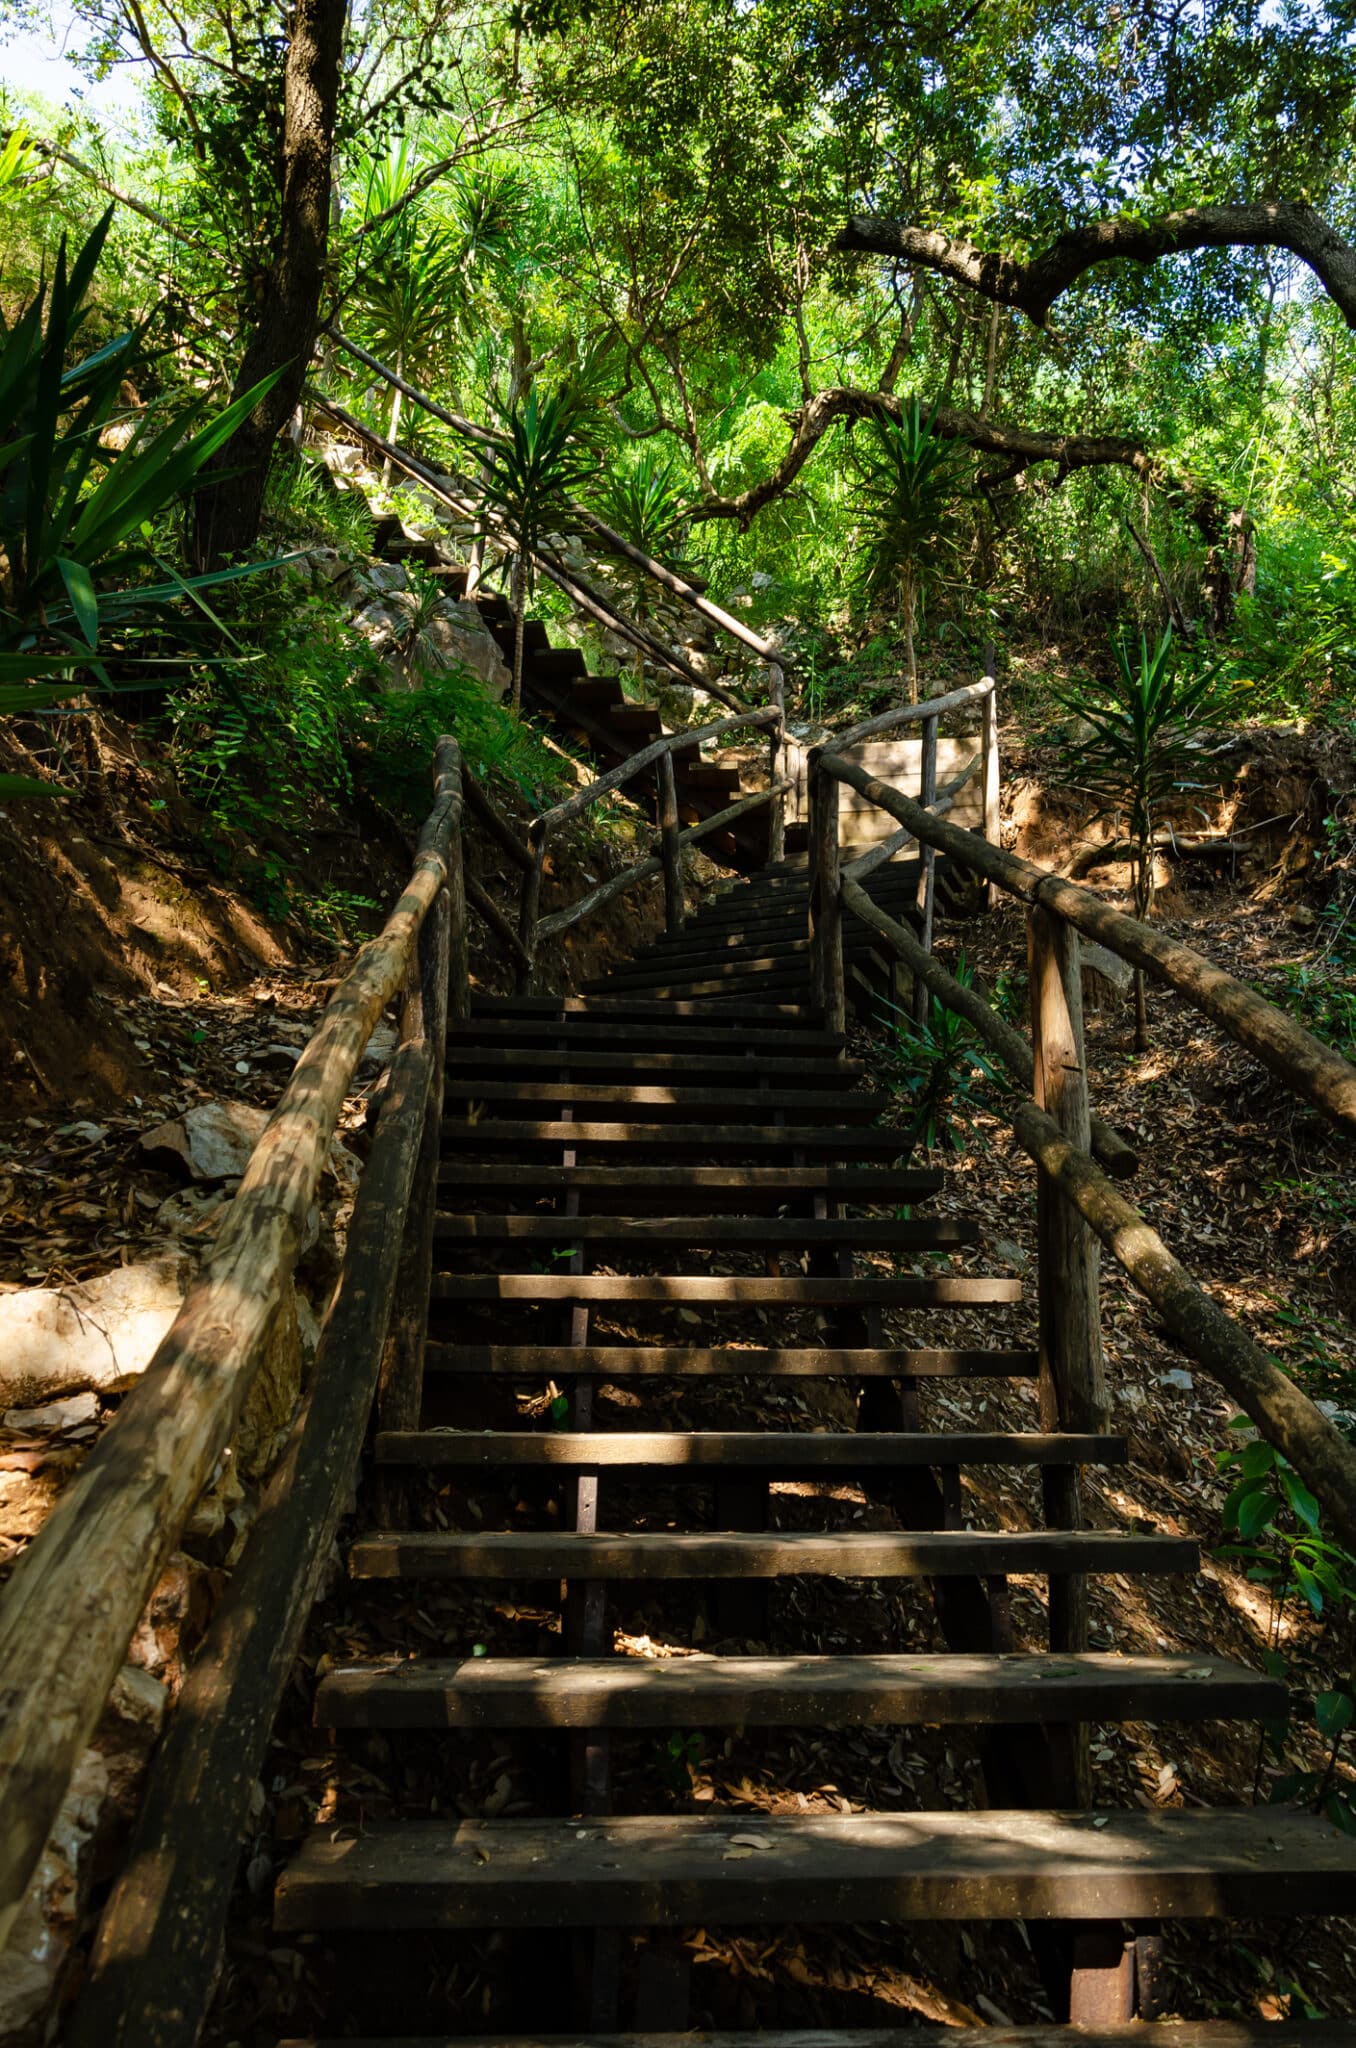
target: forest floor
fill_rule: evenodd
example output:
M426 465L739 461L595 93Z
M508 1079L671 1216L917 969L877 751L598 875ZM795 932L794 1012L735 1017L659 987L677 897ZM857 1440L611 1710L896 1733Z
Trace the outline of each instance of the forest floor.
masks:
M270 1109L337 973L334 945L270 923L213 877L183 872L153 769L121 730L109 736L111 807L94 819L89 855L54 832L4 825L15 884L0 932L15 969L0 997L0 1289L68 1283L174 1244L201 1244L230 1182L203 1194L144 1153L140 1137L195 1102L229 1100ZM1151 995L1152 1052L1133 1055L1128 1001L1090 1016L1094 1101L1141 1148L1130 1194L1191 1269L1318 1397L1356 1408L1356 1220L1337 1139L1174 995ZM266 1906L275 1860L315 1817L343 1820L430 1802L477 1815L530 1810L558 1801L562 1756L519 1740L402 1745L399 1770L380 1736L332 1749L302 1718L314 1670L415 1635L443 1648L533 1649L555 1625L547 1614L431 1588L415 1602L339 1588L318 1609L267 1772L212 2039L253 2048L344 1999L362 2011L361 1957L273 1941ZM1231 1404L1174 1352L1115 1271L1106 1275L1104 1322L1115 1426L1131 1438L1130 1467L1088 1477L1090 1519L1201 1538L1203 1571L1189 1580L1094 1582L1094 1647L1233 1654L1248 1662L1279 1642L1308 1696L1351 1666L1351 1622L1273 1617L1267 1594L1213 1552L1223 1539L1217 1451L1230 1445ZM1039 2017L1045 2002L1021 1930L977 1928L798 1930L753 1939L693 1929L694 2018L749 2026ZM1255 850L1227 866L1173 864L1156 912L1163 927L1270 992L1290 986L1323 944L1306 888L1322 809L1353 767L1317 736L1277 734L1247 742L1211 809L1213 827L1248 835ZM620 1747L616 1766L627 1792L659 1782L669 1811L724 1804L749 1815L970 1802L977 1778L973 1744L921 1731L695 1742L670 1755L640 1741ZM1356 1943L1343 1923L1297 1923L1201 1935L1172 1951L1166 2010L1283 2015L1294 2007L1356 2016ZM1135 1726L1099 1731L1093 1753L1099 1800L1152 1807L1250 1798L1258 1767L1254 1731ZM1033 1175L994 1100L974 1109L937 1207L980 1217L987 1242L955 1264L1034 1277ZM500 1939L411 1944L402 1974L411 2010L393 2012L385 1969L382 2028L418 2021L431 1988L449 2026L493 2025L524 1981L522 1946ZM936 1631L927 1596L912 1588L794 1586L775 1591L771 1634L832 1650L847 1640L927 1647ZM117 1405L116 1397L70 1417L0 1430L0 1562L25 1544ZM1086 836L1087 804L1060 789L1053 745L1004 732L1006 837L1028 856L1058 865ZM659 1656L718 1641L701 1603L671 1592L617 1615L619 1649ZM1025 960L1020 912L1009 905L938 934L942 956L964 953L991 985ZM944 1426L1031 1427L1030 1388L935 1389L924 1416ZM889 1509L845 1488L829 1501L787 1486L774 1503L783 1527L889 1523ZM720 1388L701 1398L610 1391L619 1420L710 1426L733 1418ZM647 897L561 968L573 981L625 953L654 923ZM195 1591L166 1679L202 1627L231 1556L219 1543L192 1562ZM1034 1300L999 1329L995 1311L958 1314L929 1341L1032 1341ZM397 832L339 879L387 902L403 874L407 847ZM1024 1482L1003 1491L979 1475L967 1503L976 1524L1035 1513ZM743 1423L792 1424L806 1397L754 1384L740 1400ZM542 2017L558 2022L568 1960L541 1948ZM1039 1587L1013 1583L1018 1643L1040 1643ZM503 1503L445 1492L429 1512L470 1526ZM554 880L562 898L592 883L599 850L580 847ZM347 1105L344 1144L360 1156L372 1068ZM864 1034L854 1050L889 1083L880 1041ZM1291 1758L1314 1764L1313 1731L1295 1730ZM346 1188L334 1184L329 1217L340 1231ZM71 1055L53 1019L73 1011ZM691 1514L674 1496L654 1512ZM1094 878L1114 897L1119 873Z

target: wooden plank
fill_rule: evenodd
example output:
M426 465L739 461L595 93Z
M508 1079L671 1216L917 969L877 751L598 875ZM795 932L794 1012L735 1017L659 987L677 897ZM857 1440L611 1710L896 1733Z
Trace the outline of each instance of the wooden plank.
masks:
M487 1080L463 1077L450 1073L444 1098L453 1102L470 1100L480 1104L522 1104L525 1110L536 1104L574 1103L583 1109L666 1109L689 1112L689 1121L699 1122L705 1114L722 1115L738 1110L751 1120L766 1119L770 1104L746 1083L741 1089L725 1089L639 1082L633 1084L583 1081ZM894 1098L885 1094L818 1091L779 1090L775 1098L776 1108L791 1120L871 1119L894 1107Z
M455 1048L464 1045L498 1048L542 1044L586 1048L624 1047L644 1050L655 1046L655 1033L636 1024L572 1017L567 1019L527 1016L493 1021L475 1016L475 998L471 1022L449 1030L449 1046ZM729 1053L734 1047L743 1053L751 1048L786 1057L831 1054L843 1048L844 1036L789 1022L765 1024L754 1018L735 1032L727 1018L702 1027L680 1023L676 1036L683 1050Z
M1016 1279L980 1276L904 1276L888 1279L844 1279L833 1276L774 1276L561 1274L526 1273L483 1275L434 1274L431 1298L442 1301L543 1303L569 1301L701 1305L710 1307L773 1306L854 1306L906 1307L1011 1303L1021 1300L1022 1283Z
M7 1938L78 1758L93 1732L148 1598L215 1463L230 1441L279 1314L288 1312L288 1290L339 1114L373 1027L401 986L422 922L447 883L447 842L460 809L459 751L451 739L438 742L437 801L421 833L411 878L377 938L365 945L333 995L252 1155L198 1277L150 1363L14 1570L0 1600L0 1945Z
M608 2034L608 2048L1351 2048L1356 2019L1327 2020L1129 2022L1102 2027L1092 2037L1085 2028L1045 2023L1018 2026L803 2029L788 2031ZM598 2035L556 2034L506 2037L420 2037L393 2043L388 2039L286 2040L278 2048L599 2048Z
M591 1216L571 1218L547 1215L489 1215L482 1213L442 1213L435 1223L435 1240L445 1243L579 1243L641 1252L651 1247L797 1250L828 1245L846 1247L849 1251L943 1249L977 1245L983 1234L980 1224L970 1220L931 1216L908 1220L886 1219L753 1218L724 1216L647 1218Z
M573 1188L597 1194L611 1192L626 1196L649 1190L673 1196L682 1193L755 1197L770 1196L780 1205L800 1194L822 1194L836 1201L856 1204L918 1201L942 1189L946 1176L932 1168L844 1168L833 1164L730 1167L678 1165L460 1165L447 1164L442 1176L448 1183L479 1191L526 1192L548 1196Z
M838 1161L864 1158L897 1159L909 1151L911 1139L906 1131L869 1127L847 1130L826 1130L815 1127L744 1124L673 1124L507 1119L443 1120L444 1146L463 1146L473 1150L516 1149L536 1144L552 1147L629 1146L635 1149L681 1149L701 1153L734 1151L742 1159L749 1151L794 1152Z
M820 1655L572 1659L562 1658L386 1658L339 1666L326 1674L317 1692L314 1719L319 1727L622 1728L814 1727L1018 1724L1053 1721L1260 1719L1284 1716L1287 1696L1284 1684L1217 1657L1125 1656L1086 1653L1079 1658L1036 1655Z
M283 1875L275 1896L275 1925L281 1932L358 1927L531 1927L1068 1918L1129 1919L1258 1917L1342 1912L1356 1905L1356 1842L1319 1817L1267 1808L1122 1813L952 1812L824 1817L654 1816L564 1821L370 1823L356 1836L327 1827L312 1834ZM751 1833L770 1845L762 1850L738 1841Z
M1035 1350L814 1348L668 1347L593 1346L571 1353L571 1370L612 1378L651 1376L698 1377L717 1376L891 1378L1035 1378L1039 1358ZM429 1343L426 1360L426 1371L518 1377L555 1377L566 1369L559 1346L463 1346Z
M376 1437L377 1461L394 1465L439 1466L606 1466L616 1469L666 1468L675 1477L700 1476L714 1468L769 1468L785 1474L956 1465L1044 1466L1080 1463L1123 1465L1128 1459L1126 1439L1105 1435L897 1432L862 1430L842 1432L646 1431L471 1431L435 1429L381 1432Z
M570 1578L622 1581L778 1578L795 1575L835 1578L907 1578L1026 1573L1057 1576L1072 1572L1186 1573L1196 1570L1200 1551L1193 1540L1112 1530L1041 1531L843 1531L830 1533L640 1532L577 1534L570 1532L374 1532L356 1539L349 1552L353 1578L532 1580Z
M82 1994L64 2035L71 2048L194 2048L216 1984L241 1842L249 1832L252 1803L273 1724L356 1472L396 1289L396 1266L388 1254L407 1214L435 1063L432 1045L421 1038L403 1045L393 1060L367 1166L357 1192L341 1277L320 1341L310 1392L266 1491L240 1562L233 1571L155 1755L119 1880L103 1910Z
M682 1038L688 1028L721 1021L721 1013L709 1004L693 1003L677 1004L595 996L563 997L530 996L478 997L472 1000L472 1018L532 1019L545 1017L557 1021L614 1023L656 1021L673 1026ZM751 1009L750 1013L758 1022L790 1030L800 1024L813 1028L820 1022L819 1013L809 1004L773 1003Z
M722 1083L747 1082L756 1075L800 1086L843 1089L864 1078L867 1070L861 1063L839 1060L829 1055L792 1057L766 1056L755 1064L736 1034L725 1034L726 1050L720 1053L672 1052L650 1046L631 1050L602 1050L573 1045L555 1048L460 1045L454 1054L455 1074L512 1072L530 1076L564 1070L581 1077L601 1074L612 1077L676 1074L709 1076Z

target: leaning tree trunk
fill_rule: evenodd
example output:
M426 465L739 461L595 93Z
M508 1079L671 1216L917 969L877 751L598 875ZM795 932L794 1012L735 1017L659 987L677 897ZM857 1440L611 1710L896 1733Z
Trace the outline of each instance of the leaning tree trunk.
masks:
M237 396L277 370L282 373L213 463L221 477L202 490L197 502L196 553L204 567L251 546L258 534L270 461L278 435L298 404L318 330L330 220L332 158L347 0L293 0L285 81L280 227L271 263L260 292L256 320L233 384Z
M514 558L511 587L511 598L514 621L514 636L511 691L511 704L515 715L521 710L524 652L525 620L527 592L524 555L521 550Z
M908 699L909 704L916 704L918 700L918 683L915 642L916 584L914 572L911 565L905 567L901 573L902 610L906 652Z

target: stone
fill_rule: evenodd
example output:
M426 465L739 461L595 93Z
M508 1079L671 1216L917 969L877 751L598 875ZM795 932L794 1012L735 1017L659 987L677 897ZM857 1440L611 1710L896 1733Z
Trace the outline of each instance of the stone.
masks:
M242 1174L250 1156L269 1119L269 1113L248 1103L215 1102L196 1105L183 1116L144 1134L139 1142L144 1153L157 1163L178 1166L194 1181L207 1182L238 1178Z
M26 1288L0 1296L0 1396L15 1407L30 1406L89 1389L108 1394L125 1391L140 1376L177 1313L194 1267L185 1254L178 1253L119 1268L93 1279L54 1288Z
M99 1409L97 1397L92 1393L82 1393L49 1404L31 1408L16 1408L5 1411L3 1418L5 1427L20 1432L36 1432L74 1429L97 1421Z
M470 602L450 600L429 624L423 636L427 646L449 667L460 666L479 679L495 699L501 698L511 683L511 673L497 642L485 625L478 606Z
M1125 996L1133 983L1133 969L1129 963L1095 942L1083 941L1080 952L1083 998L1088 1007L1096 1009L1112 1007Z
M404 567L395 563L373 562L362 569L355 578L355 585L359 590L364 589L380 594L403 593L409 589L409 577Z
M1191 1391L1195 1385L1192 1374L1181 1368L1175 1368L1160 1376L1158 1384L1184 1391Z
M396 1049L397 1033L393 1026L380 1024L375 1027L362 1056L357 1070L360 1077L372 1077L382 1072L389 1063Z

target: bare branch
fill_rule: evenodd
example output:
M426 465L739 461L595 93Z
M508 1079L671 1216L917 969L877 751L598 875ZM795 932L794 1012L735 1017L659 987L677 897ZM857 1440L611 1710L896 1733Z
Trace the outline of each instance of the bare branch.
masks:
M926 267L983 296L1024 312L1037 326L1045 326L1053 301L1095 266L1123 259L1149 265L1164 257L1205 248L1246 247L1287 249L1314 271L1350 327L1356 327L1356 252L1309 204L1279 200L1187 207L1151 222L1120 216L1065 231L1045 250L1026 260L985 250L959 237L873 215L853 216L835 239L837 249L882 255Z

